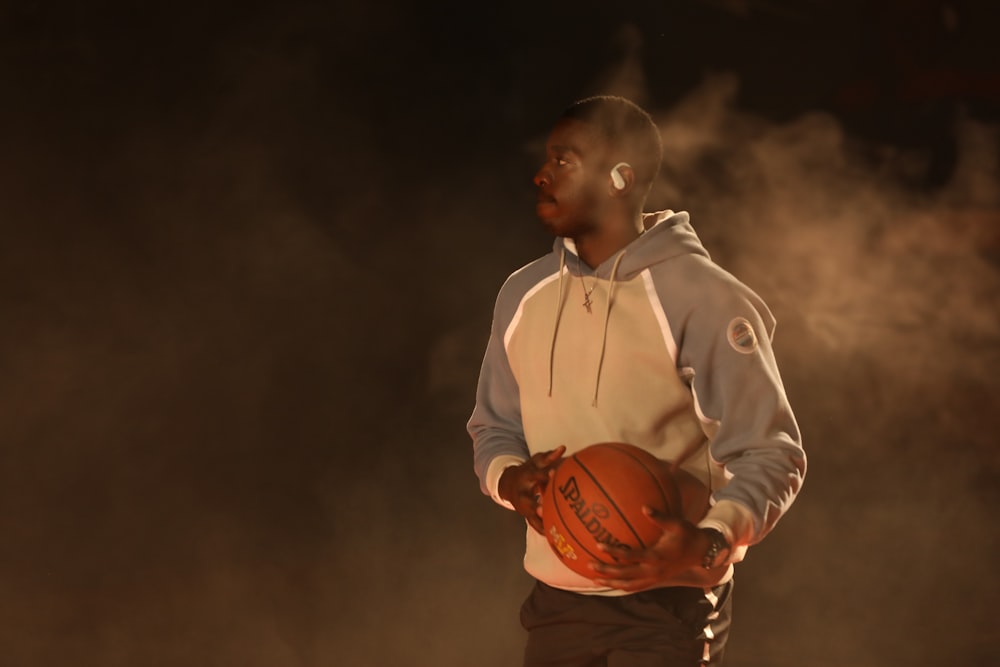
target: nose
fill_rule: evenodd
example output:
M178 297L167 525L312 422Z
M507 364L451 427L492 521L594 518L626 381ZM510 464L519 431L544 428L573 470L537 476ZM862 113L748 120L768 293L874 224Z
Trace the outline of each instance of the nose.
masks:
M533 181L536 186L540 188L551 183L551 178L545 165L543 165L534 176Z

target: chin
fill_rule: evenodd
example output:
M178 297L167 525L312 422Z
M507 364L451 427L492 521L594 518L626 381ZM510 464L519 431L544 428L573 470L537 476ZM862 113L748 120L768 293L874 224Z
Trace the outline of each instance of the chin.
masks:
M558 221L539 216L542 226L551 233L556 236L563 236L562 227Z
M535 212L536 216L541 223L541 224L547 228L552 228L558 225L558 220L550 214L551 212L538 205Z

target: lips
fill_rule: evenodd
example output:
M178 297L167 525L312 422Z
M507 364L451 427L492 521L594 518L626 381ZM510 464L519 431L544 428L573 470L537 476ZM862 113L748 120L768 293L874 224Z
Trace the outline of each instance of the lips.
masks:
M558 209L555 198L540 192L537 197L536 210L537 215L543 218L547 218L553 215Z

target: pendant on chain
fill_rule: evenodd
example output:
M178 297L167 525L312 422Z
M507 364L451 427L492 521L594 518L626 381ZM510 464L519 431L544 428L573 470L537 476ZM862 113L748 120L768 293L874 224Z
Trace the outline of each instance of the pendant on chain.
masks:
M595 277L595 282L588 290L583 279L582 264L581 266L579 257L577 257L578 268L580 269L579 276L581 287L584 293L584 300L583 305L586 309L588 314L592 314L592 304L591 295L597 287L596 276Z

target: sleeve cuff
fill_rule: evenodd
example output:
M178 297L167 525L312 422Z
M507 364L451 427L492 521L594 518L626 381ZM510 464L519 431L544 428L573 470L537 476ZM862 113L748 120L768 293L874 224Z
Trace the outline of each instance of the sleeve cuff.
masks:
M487 468L486 477L486 487L489 491L492 498L496 503L513 511L515 507L508 501L499 496L498 487L499 481L502 474L508 467L521 464L527 459L512 455L501 455L493 459Z
M720 531L732 547L728 562L739 562L744 558L753 533L754 521L753 516L747 508L740 504L730 500L721 500L710 508L707 514L697 525L701 528L713 528Z

